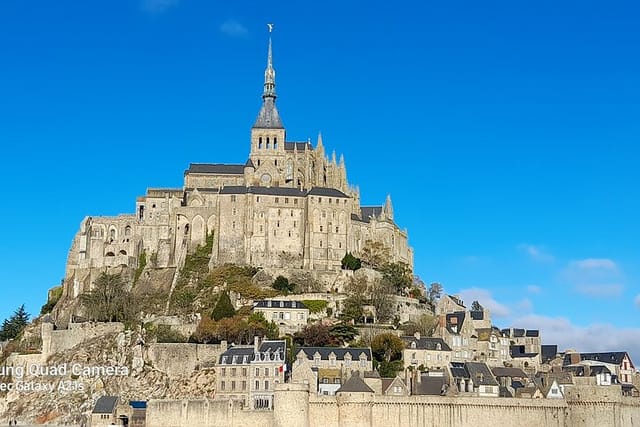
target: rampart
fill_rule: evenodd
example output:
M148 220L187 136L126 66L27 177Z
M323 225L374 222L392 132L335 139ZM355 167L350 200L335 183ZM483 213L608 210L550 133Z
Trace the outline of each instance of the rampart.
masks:
M210 425L229 427L241 426L288 427L402 427L406 426L427 427L463 427L467 426L486 427L510 426L517 425L521 427L627 427L640 426L640 399L619 397L608 401L549 399L532 399L420 396L403 397L387 396L374 396L364 393L346 393L335 396L321 396L309 395L300 383L277 385L273 411L253 411L242 409L239 402L210 400L173 401L167 400L153 400L149 402L147 427L203 427Z
M84 342L95 338L114 333L118 333L124 331L124 325L118 322L104 323L95 322L75 323L69 323L68 329L53 330L53 323L42 323L42 353L46 356L70 349Z
M157 369L170 375L187 375L200 368L212 366L226 349L226 341L221 344L166 343L151 343L147 351L147 357L150 363Z

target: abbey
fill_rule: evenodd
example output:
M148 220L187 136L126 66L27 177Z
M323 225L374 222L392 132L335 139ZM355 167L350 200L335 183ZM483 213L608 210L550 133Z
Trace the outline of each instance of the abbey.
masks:
M315 147L309 142L287 141L285 128L276 107L275 72L272 59L272 44L270 38L261 107L251 131L249 158L241 164L191 164L184 174L184 187L179 189L149 188L146 195L137 199L135 214L112 217L88 217L83 220L72 245L67 264L66 278L74 282L74 295L90 288L85 272L89 269L124 266L135 268L143 250L147 259L152 259L155 267L181 267L187 253L212 238L211 264L233 263L280 269L292 268L327 272L340 270L342 257L349 251L358 256L367 242L378 242L388 248L390 261L407 263L413 269L413 251L408 244L407 233L395 224L390 196L382 206L364 207L360 205L359 190L348 183L344 157L327 156L320 134Z

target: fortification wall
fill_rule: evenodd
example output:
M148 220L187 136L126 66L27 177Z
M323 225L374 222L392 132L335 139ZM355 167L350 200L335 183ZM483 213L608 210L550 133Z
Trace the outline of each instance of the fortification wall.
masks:
M155 368L172 376L179 375L187 375L204 366L209 366L216 362L222 352L226 351L226 343L218 345L214 344L171 343L154 343L149 345L147 352L147 359Z
M202 399L200 400L152 400L148 402L146 423L146 427L207 427L211 426L230 427L274 427L273 411L249 411L242 409L240 402L231 401ZM295 422L292 422L291 426L296 426Z
M419 396L405 397L379 396L357 393L334 396L320 396L310 395L297 384L283 384L276 389L274 411L249 411L241 409L239 402L227 401L150 401L147 422L148 427L203 426L215 419L214 425L222 426L311 427L401 427L410 426L463 427L467 426L488 427L517 425L523 427L627 427L640 426L640 401L636 398L620 398L614 401L570 401L551 399L527 399Z
M72 348L85 341L100 337L108 334L117 333L124 331L124 324L117 322L102 323L94 322L87 322L83 323L69 323L68 329L54 330L52 323L42 323L42 340L43 344L42 353L46 356Z

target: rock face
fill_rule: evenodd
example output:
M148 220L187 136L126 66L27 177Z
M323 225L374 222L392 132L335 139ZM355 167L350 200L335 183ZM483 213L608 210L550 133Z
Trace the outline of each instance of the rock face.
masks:
M3 384L14 384L14 390L4 393L3 417L5 421L14 418L31 423L54 422L58 424L72 423L79 424L88 418L98 397L105 395L121 396L122 401L156 398L175 398L214 397L215 373L211 366L227 345L168 344L145 344L141 333L128 331L108 332L83 341L74 347L51 354L12 354L6 362L13 375L4 377ZM74 334L74 329L53 332ZM107 330L115 325L103 324L101 330Z

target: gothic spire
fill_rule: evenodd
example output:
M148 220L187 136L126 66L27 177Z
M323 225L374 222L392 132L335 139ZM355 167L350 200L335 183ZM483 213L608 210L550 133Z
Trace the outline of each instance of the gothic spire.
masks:
M276 95L275 86L275 70L273 66L272 44L271 33L273 29L273 24L268 24L270 36L269 34L267 65L264 74L263 103L257 119L253 127L258 128L283 129L284 128L275 104Z

